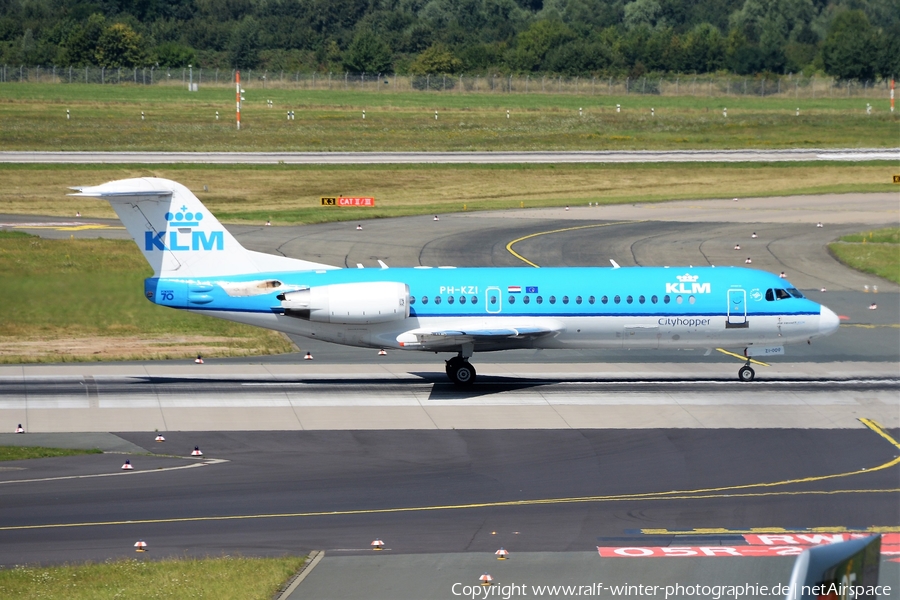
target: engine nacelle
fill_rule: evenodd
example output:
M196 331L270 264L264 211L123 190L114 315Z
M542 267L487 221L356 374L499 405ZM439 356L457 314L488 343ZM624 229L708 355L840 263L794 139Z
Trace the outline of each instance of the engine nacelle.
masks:
M286 315L316 322L343 324L368 324L402 320L409 317L409 289L407 284L396 282L361 282L315 286L309 289L283 293L278 296Z

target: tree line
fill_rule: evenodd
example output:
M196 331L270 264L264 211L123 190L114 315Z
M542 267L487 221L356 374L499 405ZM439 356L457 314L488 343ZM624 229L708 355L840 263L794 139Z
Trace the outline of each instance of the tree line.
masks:
M639 77L646 74L731 72L741 75L822 72L842 79L872 80L900 74L900 0L0 0L0 63L31 66L182 67L191 64L198 67L330 72L425 74L492 73L622 76Z

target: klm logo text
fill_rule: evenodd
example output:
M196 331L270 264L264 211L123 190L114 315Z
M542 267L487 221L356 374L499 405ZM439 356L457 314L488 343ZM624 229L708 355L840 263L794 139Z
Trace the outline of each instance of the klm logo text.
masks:
M163 250L176 251L197 251L202 250L211 251L216 250L221 252L224 248L224 237L222 231L213 231L209 232L199 231L193 231L179 239L179 231L172 231L155 233L148 230L145 234L145 251Z
M666 294L706 294L711 293L711 287L710 283L700 283L694 282L687 284L684 282L677 283L666 283Z

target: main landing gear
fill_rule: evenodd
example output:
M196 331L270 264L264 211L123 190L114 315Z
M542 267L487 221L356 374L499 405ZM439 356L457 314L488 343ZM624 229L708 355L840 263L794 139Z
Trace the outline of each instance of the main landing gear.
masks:
M446 372L448 377L456 384L462 386L472 385L476 378L476 372L474 367L469 363L468 359L461 356L456 356L446 361Z
M747 362L739 371L738 376L740 381L744 382L748 382L753 380L755 376L755 371L750 367L750 363L749 358Z

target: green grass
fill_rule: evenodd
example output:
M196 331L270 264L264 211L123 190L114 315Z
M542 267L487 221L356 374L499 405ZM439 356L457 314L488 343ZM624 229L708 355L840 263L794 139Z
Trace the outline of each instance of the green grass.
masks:
M70 565L47 567L22 566L0 570L0 596L6 600L29 600L41 598L75 600L154 599L214 598L218 600L270 600L289 577L298 570L304 560L300 557L262 558L224 557L215 558L150 561L141 559L124 559L98 564ZM153 551L152 540L149 540L149 557Z
M12 446L0 446L0 461L12 461L30 459L80 455L89 454L102 454L102 451L98 449L71 449L57 448Z
M153 274L133 241L101 239L85 240L49 240L14 232L0 232L0 344L0 362L33 362L137 358L172 358L193 356L201 348L205 356L223 356L288 352L292 347L283 336L274 332L157 306L143 298L143 279ZM75 339L90 340L85 346L72 343Z
M85 216L117 218L106 201L67 197L68 186L83 184L95 185L110 180L142 176L157 176L173 179L187 185L221 221L261 224L271 218L274 224L310 223L422 214L527 207L646 202L669 200L828 193L895 191L891 179L893 167L889 162L843 163L788 163L784 163L504 165L361 165L355 166L247 165L0 165L6 193L0 199L0 213L39 214L72 217L77 209ZM375 196L376 208L320 207L319 197L339 195Z
M882 277L893 282L900 284L900 228L892 227L854 234L841 237L839 241L828 245L831 253L840 261L855 269Z
M20 84L0 86L0 142L5 150L306 151L573 150L840 147L894 147L900 134L900 120L883 109L866 116L864 98L794 99L787 97L588 96L565 94L537 94L384 92L270 89L248 88L242 111L242 132L234 128L234 93L231 87L205 87L193 94L174 86ZM294 109L297 119L288 122L284 112ZM615 113L615 104L623 105L623 113ZM722 116L722 106L728 106L728 118ZM276 108L266 108L270 99Z

